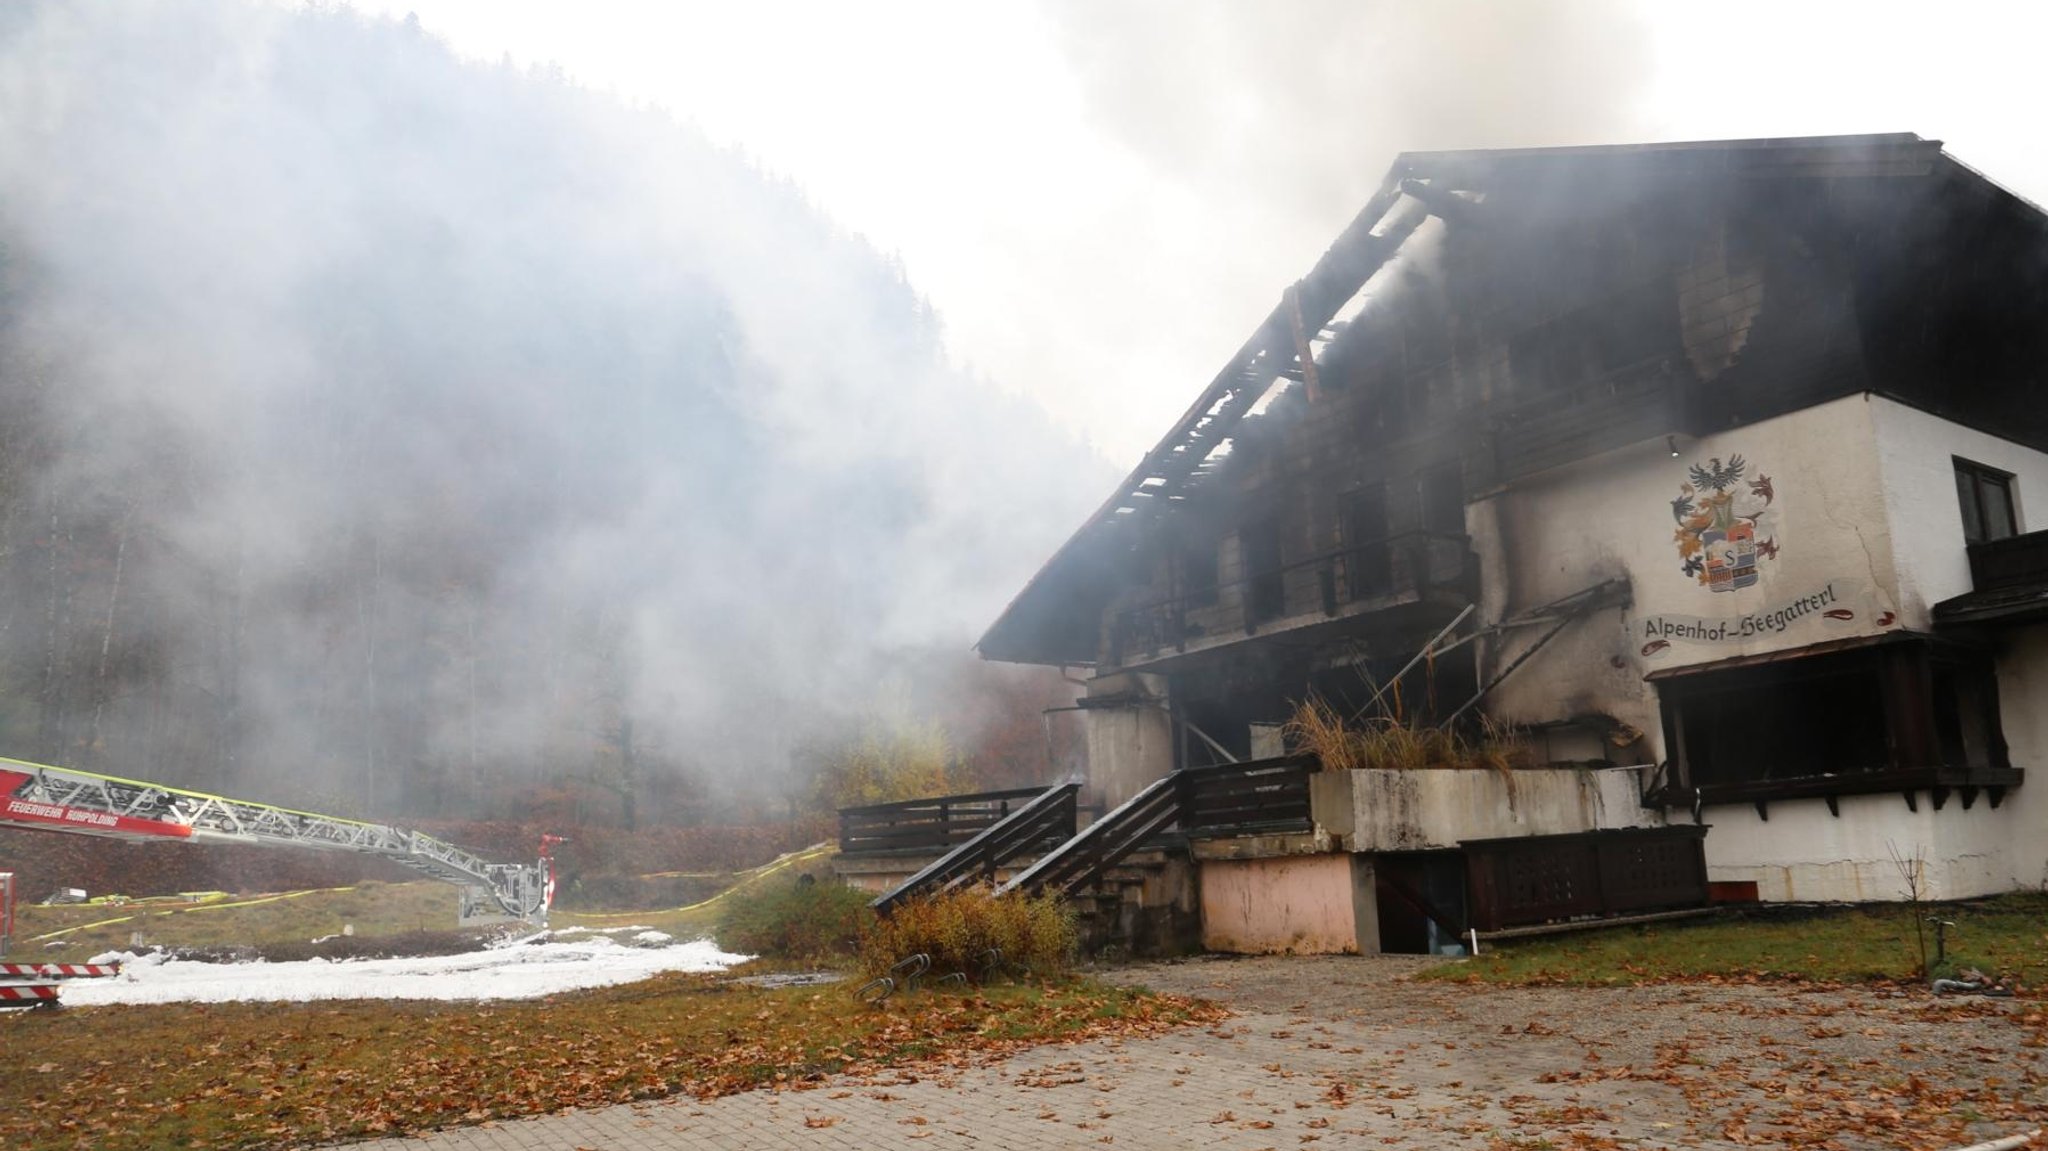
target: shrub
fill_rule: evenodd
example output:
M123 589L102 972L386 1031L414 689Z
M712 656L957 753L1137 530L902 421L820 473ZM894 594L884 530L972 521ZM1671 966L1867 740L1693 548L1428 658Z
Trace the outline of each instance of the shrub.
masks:
M1391 713L1363 720L1346 720L1323 698L1312 695L1298 705L1283 730L1288 740L1299 749L1315 753L1326 770L1376 769L1409 770L1454 769L1488 769L1505 774L1526 764L1527 754L1509 727L1481 716L1477 738L1457 730L1412 724Z
M874 920L860 939L859 963L864 974L873 977L885 974L890 966L914 954L929 954L932 962L927 979L959 971L978 978L986 971L986 954L997 949L1004 960L1037 975L1052 975L1069 967L1079 940L1072 910L1055 896L998 898L982 887L908 901L887 917Z
M870 895L833 880L820 880L807 874L786 885L770 885L759 893L731 898L715 929L717 942L724 950L785 959L814 960L853 954L867 924L875 917L869 906Z

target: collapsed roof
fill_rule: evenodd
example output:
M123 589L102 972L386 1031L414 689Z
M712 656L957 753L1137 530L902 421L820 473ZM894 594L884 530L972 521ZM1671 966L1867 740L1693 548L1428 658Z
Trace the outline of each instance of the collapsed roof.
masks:
M1320 357L1375 278L1432 216L1452 227L1557 227L1558 212L1496 217L1502 196L1521 204L1570 205L1576 216L1594 218L1645 203L1696 205L1720 197L1793 189L1799 209L1784 227L1850 267L1867 345L1897 328L1890 320L1910 315L1923 333L1909 356L1862 349L1858 371L1828 385L1836 394L1876 390L2036 446L2048 447L2048 405L2037 401L2048 366L2048 342L2038 322L2048 298L2048 216L1942 152L1941 142L1896 134L1586 147L1411 153L1400 155L1370 200L1306 276L1292 286L1170 429L1004 610L976 646L986 659L1058 665L1090 665L1097 658L1099 621L1148 525L1169 510L1198 501L1226 462L1243 421L1280 389L1317 387ZM1943 382L1903 376L1938 368L1957 375ZM1800 406L1833 397L1807 391L1798 396ZM1745 420L1777 413L1752 404Z

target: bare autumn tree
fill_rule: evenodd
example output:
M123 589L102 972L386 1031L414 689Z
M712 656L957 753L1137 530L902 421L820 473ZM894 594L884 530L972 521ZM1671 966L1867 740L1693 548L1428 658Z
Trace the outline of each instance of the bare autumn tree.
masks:
M943 726L935 721L907 721L876 716L868 719L858 739L840 746L823 761L815 785L823 806L837 808L943 795L959 790L964 774Z

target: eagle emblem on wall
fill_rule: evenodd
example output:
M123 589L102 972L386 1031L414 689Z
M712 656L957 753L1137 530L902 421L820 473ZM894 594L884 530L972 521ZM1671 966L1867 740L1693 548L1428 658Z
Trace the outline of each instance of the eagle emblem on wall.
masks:
M1775 491L1771 477L1760 472L1746 479L1748 464L1740 454L1693 464L1671 507L1677 527L1673 538L1681 560L1681 572L1714 592L1732 592L1757 584L1760 562L1776 559L1780 551L1775 534L1765 534Z

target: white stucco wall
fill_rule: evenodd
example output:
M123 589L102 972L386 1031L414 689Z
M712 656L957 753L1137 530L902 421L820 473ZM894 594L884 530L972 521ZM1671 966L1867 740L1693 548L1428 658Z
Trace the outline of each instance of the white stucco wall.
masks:
M1699 439L1677 439L1677 459L1663 440L1631 446L1514 484L1468 505L1468 527L1482 562L1482 617L1500 620L1616 576L1629 577L1635 602L1570 626L1495 691L1489 707L1499 717L1532 723L1603 710L1645 732L1644 759L1666 760L1655 690L1643 677L1655 671L1898 629L1929 630L1931 605L1971 589L1953 474L1954 455L2014 473L2021 530L2048 528L2048 456L1879 397L1857 396ZM1998 661L2003 725L2014 765L2036 774L1992 811L1981 794L1968 812L1953 795L1938 813L1924 791L1914 814L1899 795L1843 796L1837 818L1820 799L1773 802L1766 822L1750 805L1710 805L1706 853L1713 880L1754 880L1765 899L1899 899L1903 883L1890 855L1924 853L1929 897L1952 898L2042 884L2048 874L2048 642L2037 628L2013 637ZM1757 537L1776 546L1776 558L1758 556L1755 585L1717 593L1682 573L1672 506L1692 466L1738 455L1746 462L1738 493L1767 475L1773 497L1757 521ZM1482 654L1488 668L1499 668L1541 633L1538 629L1509 636ZM1730 627L1719 639L1686 633L1703 623L1711 634L1724 620ZM1754 509L1762 499L1738 497L1738 510ZM1741 635L1742 620L1764 625Z
M1764 899L1857 901L1905 898L1905 884L1893 854L1921 860L1924 899L1955 899L2048 885L2048 625L2037 625L2007 636L1997 662L2002 726L2013 765L2028 770L2029 781L2007 791L1996 810L1982 792L1967 811L1954 791L1937 812L1927 791L1917 793L1917 813L1897 793L1841 797L1837 819L1819 799L1768 803L1766 821L1749 805L1716 805L1705 812L1713 828L1705 841L1710 880L1755 880Z
M1634 602L1629 609L1610 609L1569 627L1495 691L1489 709L1504 718L1533 723L1602 710L1642 729L1648 738L1648 759L1665 757L1655 694L1644 678L1649 672L1885 631L1900 625L1886 497L1870 403L1859 395L1709 437L1676 440L1677 459L1662 439L1625 448L1513 484L1467 505L1468 530L1483 564L1481 614L1487 621L1505 619L1620 575L1630 579ZM1735 489L1737 511L1762 509L1755 534L1776 551L1775 558L1759 556L1755 585L1717 593L1684 572L1673 508L1694 464L1727 466L1739 454L1745 465ZM1501 667L1542 634L1538 627L1512 634L1483 652L1489 667ZM1649 632L1652 624L1728 623L1720 639ZM1767 507L1750 484L1768 480L1772 495ZM1832 587L1833 599L1823 606L1810 603ZM1743 619L1755 618L1754 634L1742 635ZM1848 611L1852 618L1829 618L1824 610ZM1798 618L1772 618L1789 607Z
M1767 822L1749 805L1718 805L1707 809L1706 853L1710 881L1756 881L1761 899L1800 901L1862 901L1907 899L1904 878L1892 852L1909 861L1919 858L1923 899L1957 899L2039 884L2038 866L2030 880L2023 864L2021 809L2030 806L2033 794L2025 786L2012 790L1996 812L1981 794L1970 811L1962 811L1960 799L1952 794L1941 812L1933 810L1928 792L1917 793L1918 813L1909 811L1901 794L1843 796L1836 818L1819 799L1769 803Z
M2030 781L2013 790L2000 810L2009 826L1999 833L2006 839L2011 883L2003 886L2048 889L2048 624L2038 624L2010 635L1998 661L2002 729L2007 740L2011 763L2028 771ZM2048 511L2048 504L2034 505Z
M1831 900L1900 899L1905 895L1903 878L1891 855L1924 858L1925 898L1952 899L2048 885L2048 705L2048 625L2037 625L2010 635L1998 663L2002 726L2014 765L2028 770L2029 781L2009 791L1995 811L1982 793L1967 812L1956 793L1936 812L1926 791L1918 794L1918 813L1910 812L1900 794L1843 796L1838 819L1818 799L1768 804L1766 822L1748 805L1709 807L1706 843L1710 880L1756 881L1764 899Z
M1931 605L1972 590L1960 508L1954 485L1953 458L1958 457L2013 474L2019 531L2048 529L2048 455L1883 398L1869 401L1878 460L1883 474L1894 566L1898 572L1901 611L1910 628L1927 628Z

